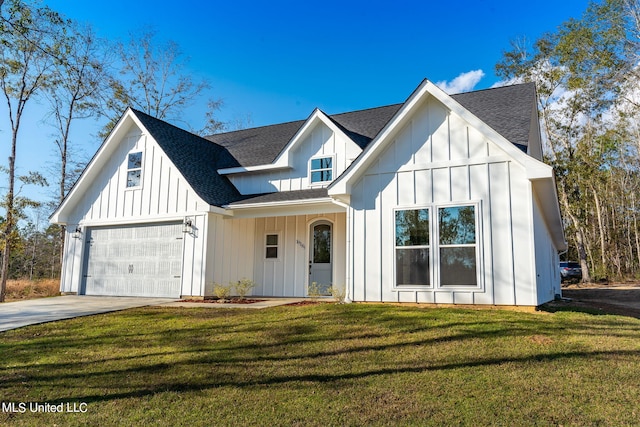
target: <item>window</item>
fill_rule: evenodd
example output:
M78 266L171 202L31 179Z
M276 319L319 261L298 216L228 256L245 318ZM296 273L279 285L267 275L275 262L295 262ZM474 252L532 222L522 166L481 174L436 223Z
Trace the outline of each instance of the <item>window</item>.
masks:
M128 154L127 179L126 188L138 187L141 185L142 163L142 152L133 152Z
M416 209L414 210L397 210L395 213L395 251L396 273L396 286L418 285L430 286L430 272L429 209Z
M477 254L476 205L440 207L432 211L438 214L437 223L430 220L431 208L395 210L395 283L397 287L412 286L431 286L431 263L438 267L434 272L434 278L439 287L474 287L478 285L477 272ZM435 236L433 243L430 238L431 233Z
M266 246L265 259L278 259L278 250L279 234L266 234Z
M315 183L327 182L332 181L332 171L333 173L332 164L333 157L325 157L321 158L310 159L310 181L312 184Z
M439 245L440 271L440 286L477 286L476 261L476 227L475 206L462 206L460 207L453 207L439 208L438 213Z

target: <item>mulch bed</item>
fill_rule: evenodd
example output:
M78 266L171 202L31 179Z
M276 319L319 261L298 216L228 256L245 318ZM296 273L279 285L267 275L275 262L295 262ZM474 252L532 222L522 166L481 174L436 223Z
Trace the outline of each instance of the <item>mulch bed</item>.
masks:
M293 302L295 303L285 304L288 306L302 306L311 305L320 304L323 302L311 300L303 300L305 301Z
M246 298L242 299L236 298L222 300L218 299L210 299L208 298L203 300L191 299L187 299L181 300L178 302L201 303L227 304L251 304L266 301L259 299L250 299Z

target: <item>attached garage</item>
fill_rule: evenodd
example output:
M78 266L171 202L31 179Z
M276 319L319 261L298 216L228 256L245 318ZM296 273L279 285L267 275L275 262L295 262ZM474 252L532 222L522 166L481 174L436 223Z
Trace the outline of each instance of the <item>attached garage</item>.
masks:
M182 223L147 224L88 228L86 236L82 293L88 295L133 296L148 297L180 297L183 253L183 242Z

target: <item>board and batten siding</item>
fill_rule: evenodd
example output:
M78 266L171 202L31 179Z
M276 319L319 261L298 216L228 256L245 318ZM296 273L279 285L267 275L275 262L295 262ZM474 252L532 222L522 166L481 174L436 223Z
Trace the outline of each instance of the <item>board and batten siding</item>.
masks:
M278 191L290 191L311 188L309 176L309 160L316 157L333 156L333 168L334 178L340 175L360 153L361 149L352 141L340 134L336 134L323 123L319 122L304 139L294 146L289 154L292 168L265 172L254 172L228 176L235 187L243 194L257 194Z
M182 221L185 216L191 218L194 225L194 234L185 234L183 254L182 289L183 295L203 295L205 288L203 269L206 268L206 259L208 224L206 212L209 206L193 190L151 136L132 125L130 129L118 143L114 153L101 165L93 165L100 168L88 189L84 193L69 215L63 258L63 269L61 273L61 292L79 292L82 280L83 261L85 254L85 239L87 226L129 225L134 228L138 224L154 222ZM143 152L141 186L127 189L126 184L128 153L138 151ZM85 231L80 238L72 238L77 224Z
M254 295L271 296L306 297L309 277L309 260L311 245L311 227L319 221L325 221L331 223L332 229L332 244L331 248L332 272L332 279L334 286L346 286L346 213L329 213L331 214L308 215L256 218L256 222L254 238L256 243L254 254L254 280L258 286L253 290ZM265 259L265 240L267 234L279 234L279 249L278 259Z
M209 207L191 188L150 135L143 133L134 127L123 139L113 154L102 167L90 190L85 193L76 211L75 221L103 221L136 218L147 218L151 216L170 215L178 213L188 213L200 210L205 210ZM127 154L136 151L143 152L141 187L126 189L127 169Z
M254 265L252 256L254 252L255 218L232 218L210 213L208 219L209 235L207 243L207 266L205 295L214 295L213 290L214 284L228 285L244 278L253 279L254 275Z
M420 302L429 303L520 305L536 305L537 301L534 276L532 214L532 190L523 168L512 160L497 146L432 97L420 104L409 119L390 139L385 149L352 188L349 221L353 254L350 270L352 300L357 301ZM394 208L432 207L430 221L437 221L437 207L471 203L477 206L478 227L477 232L479 283L477 289L440 288L436 282L429 287L405 289L394 288L395 230ZM432 244L431 271L435 268Z
M543 303L555 298L557 296L561 296L561 280L559 268L559 258L558 251L553 244L551 235L543 219L540 209L540 201L534 197L533 210L534 225L535 247L536 276L538 293L538 302Z

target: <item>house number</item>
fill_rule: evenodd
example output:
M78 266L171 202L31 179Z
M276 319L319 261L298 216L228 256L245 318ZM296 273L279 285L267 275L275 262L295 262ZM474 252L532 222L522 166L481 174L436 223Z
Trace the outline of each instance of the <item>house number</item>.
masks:
M130 264L128 267L128 271L130 274L133 273L134 266L132 265L134 264Z

